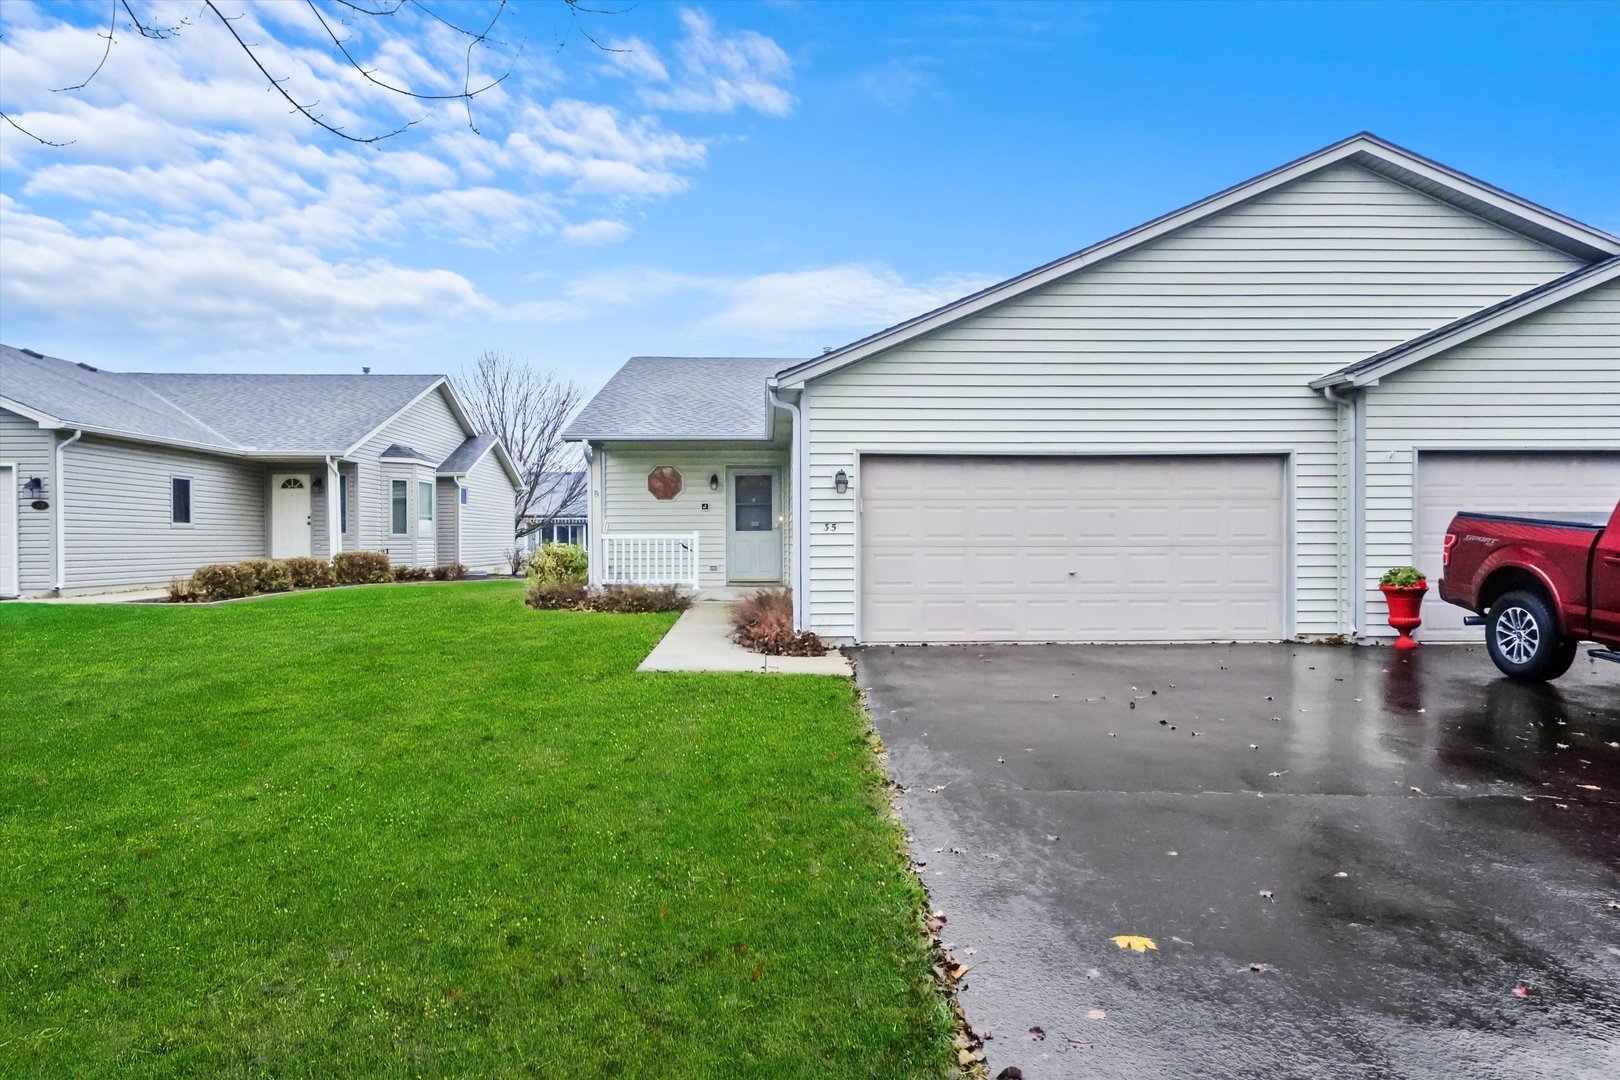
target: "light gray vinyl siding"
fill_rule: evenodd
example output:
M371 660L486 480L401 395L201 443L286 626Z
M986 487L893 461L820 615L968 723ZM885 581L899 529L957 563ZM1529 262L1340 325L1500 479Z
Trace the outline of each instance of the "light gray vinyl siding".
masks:
M435 479L434 468L473 433L464 429L451 410L444 389L430 393L387 424L353 453L358 468L359 546L367 550L388 550L393 561L434 566L437 556L436 548L424 542L420 555L415 534L416 496L412 466L390 463L387 467L397 470L387 475L410 480L411 532L403 539L389 534L389 496L380 455L391 443L404 444L434 459L426 470L426 479Z
M39 428L34 421L5 410L0 410L0 461L16 465L16 489L0 492L0 497L16 500L18 555L18 587L22 596L43 592L54 587L54 503L58 495L54 471L55 433ZM35 475L44 481L44 499L53 506L45 511L33 510L32 500L23 493L22 486Z
M1336 407L1308 388L1309 380L1574 269L1576 261L1357 166L1341 163L1193 225L812 382L805 392L810 458L810 629L836 639L855 634L857 490L836 495L832 475L844 468L858 485L858 453L989 454L1292 453L1292 562L1277 572L1293 576L1293 633L1328 634L1342 631L1345 594L1339 457L1343 435Z
M458 507L460 514L460 561L473 570L507 573L510 568L506 553L515 543L516 494L509 477L495 453L491 451L485 455L463 479L468 491L468 505Z
M261 464L160 446L114 441L88 435L64 450L66 590L165 583L189 575L200 565L267 555L268 472ZM171 477L191 478L192 525L174 525L171 520Z
M593 493L592 507L601 502L601 517L591 522L591 542L597 546L600 535L626 533L699 533L699 587L719 587L727 584L727 526L729 518L728 467L774 466L780 470L781 512L786 519L783 526L785 571L791 525L791 483L788 447L781 445L739 444L729 449L722 445L647 448L630 444L611 444L597 450L603 471L600 493ZM650 470L667 464L681 470L684 484L681 494L664 502L651 496L646 485ZM720 491L709 490L710 476L719 477Z
M462 560L458 549L460 521L459 488L454 477L439 477L436 482L436 565L445 565Z
M1416 461L1423 450L1571 451L1620 450L1620 282L1610 282L1384 378L1366 393L1366 562L1359 575L1365 624L1374 634L1386 633L1384 600L1377 590L1378 577L1388 568L1414 562Z

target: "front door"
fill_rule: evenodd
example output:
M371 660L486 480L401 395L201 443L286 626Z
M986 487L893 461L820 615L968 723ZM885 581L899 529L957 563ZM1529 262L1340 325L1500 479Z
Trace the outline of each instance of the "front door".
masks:
M311 504L310 479L308 475L273 474L271 478L271 522L270 557L277 559L308 556L312 553Z
M731 502L728 533L728 580L739 583L780 582L782 578L782 537L780 515L780 496L777 471L765 469L739 470L730 472Z

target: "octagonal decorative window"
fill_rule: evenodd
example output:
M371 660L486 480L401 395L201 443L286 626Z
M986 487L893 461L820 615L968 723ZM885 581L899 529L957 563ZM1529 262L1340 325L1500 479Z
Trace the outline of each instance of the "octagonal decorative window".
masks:
M658 500L666 501L674 498L683 490L683 478L681 473L675 466L658 466L649 472L647 482L648 491Z

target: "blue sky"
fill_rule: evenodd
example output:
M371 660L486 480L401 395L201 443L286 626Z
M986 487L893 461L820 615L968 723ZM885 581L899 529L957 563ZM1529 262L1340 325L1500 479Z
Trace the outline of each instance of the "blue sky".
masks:
M169 43L142 41L120 23L106 68L83 91L51 93L89 73L103 48L107 3L0 4L0 108L38 135L72 145L49 149L0 124L0 341L114 368L154 370L454 371L484 349L502 349L594 388L633 353L808 356L1090 243L1363 129L1604 229L1620 234L1620 4L644 3L582 24L614 53L583 40L560 0L530 0L499 23L505 43L480 59L480 70L513 76L474 106L481 134L471 132L460 104L431 107L362 88L332 60L303 4L226 4L294 93L357 133L420 122L376 147L347 145L288 113L194 0L146 0L136 8L183 31ZM353 47L388 76L437 93L460 84L462 45L409 7L385 25L356 24ZM435 9L472 21L493 4L448 2Z

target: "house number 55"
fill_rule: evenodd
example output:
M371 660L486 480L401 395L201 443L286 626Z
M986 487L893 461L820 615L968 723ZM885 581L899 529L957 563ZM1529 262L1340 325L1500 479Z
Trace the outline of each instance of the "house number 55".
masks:
M837 523L829 521L823 523L823 532L833 532L837 531Z

